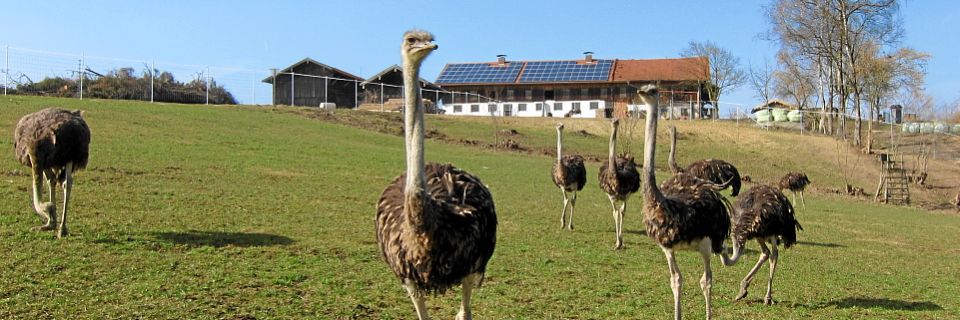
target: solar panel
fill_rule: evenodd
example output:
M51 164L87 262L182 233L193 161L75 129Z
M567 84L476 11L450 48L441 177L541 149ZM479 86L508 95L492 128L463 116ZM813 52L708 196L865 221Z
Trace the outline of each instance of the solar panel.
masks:
M527 63L519 82L531 83L532 82L558 82L581 81L605 81L609 79L610 71L613 64L613 60L596 60L596 63L584 64L577 61L532 61Z
M446 66L438 77L436 83L442 84L445 83L511 83L515 81L524 63L513 62L503 66L493 65L486 63L472 63L450 64Z

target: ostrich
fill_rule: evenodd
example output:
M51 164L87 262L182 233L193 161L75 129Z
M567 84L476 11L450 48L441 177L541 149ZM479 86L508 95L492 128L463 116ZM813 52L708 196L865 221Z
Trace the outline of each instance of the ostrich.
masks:
M562 136L564 125L560 122L557 126L557 160L554 164L552 173L554 183L559 187L563 194L564 201L563 210L561 216L561 229L566 223L566 227L571 230L573 229L573 217L578 191L582 190L586 182L586 171L583 157L576 155L562 155ZM569 203L570 213L569 222L566 221L566 214ZM568 197L568 193L572 193L572 197Z
M602 164L599 170L598 176L598 180L602 190L606 192L613 208L613 214L615 222L616 241L615 249L623 249L622 230L622 224L627 201L631 195L639 190L640 184L640 179L633 156L628 154L624 154L617 156L615 148L619 123L619 119L615 119L611 122L612 128L609 144L609 157L607 162Z
M723 257L723 264L729 266L734 265L741 256L743 246L747 240L756 239L762 251L759 260L742 281L739 293L734 300L742 300L747 294L747 289L756 273L763 263L769 259L770 270L764 304L773 304L772 293L772 283L778 259L778 244L782 243L785 249L791 247L796 241L796 231L803 229L795 217L794 208L782 192L771 186L760 184L752 187L737 199L734 206L733 230L731 236L733 244L733 255L729 257Z
M14 137L16 156L19 162L31 168L33 183L33 205L44 224L36 228L40 230L56 230L57 239L67 235L67 213L73 182L73 172L85 168L89 154L90 130L82 116L84 111L71 111L55 108L47 108L21 117L16 127ZM64 192L62 211L58 223L55 201L57 183L62 185ZM48 202L40 202L44 177L48 186Z
M711 181L716 184L722 185L724 189L728 186L732 187L732 196L737 196L741 187L741 178L737 169L731 164L723 160L715 159L705 159L697 161L684 168L679 168L676 162L676 144L677 136L675 127L671 127L670 133L671 141L668 164L673 173L686 172L694 176L707 181Z
M654 165L658 105L657 86L647 85L640 89L639 96L647 107L643 165L643 213L646 232L662 249L666 257L671 275L671 285L674 301L675 319L681 319L680 293L682 281L680 271L675 258L675 250L684 249L691 249L699 251L703 259L704 271L700 284L705 301L707 319L711 318L711 302L712 272L710 266L711 254L722 254L724 239L728 236L730 224L729 213L729 203L716 190L716 185L702 180L691 179L691 184L675 186L661 191L656 184Z
M805 188L810 182L808 178L804 173L800 172L788 172L779 182L779 186L780 190L788 189L793 192L793 203L796 203L796 196L799 191L802 206L805 210L805 202L803 196L803 192Z
M457 319L471 319L470 301L472 289L482 283L487 263L494 252L497 222L494 204L491 194L478 178L449 164L424 163L424 110L418 88L419 69L422 62L436 48L431 33L414 29L404 34L401 51L406 104L404 121L406 154L406 173L395 178L382 193L377 206L376 226L377 238L382 256L395 275L399 277L414 304L419 320L427 319L426 294L441 294L455 285L462 284L462 300Z

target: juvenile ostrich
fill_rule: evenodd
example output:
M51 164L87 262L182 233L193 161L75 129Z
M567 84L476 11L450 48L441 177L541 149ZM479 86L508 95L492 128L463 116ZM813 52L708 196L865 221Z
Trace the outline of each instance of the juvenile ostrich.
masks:
M703 259L704 271L700 284L705 301L707 319L711 318L711 300L712 272L710 266L711 254L721 254L723 250L723 241L728 236L730 224L729 213L729 203L715 189L716 185L702 180L690 179L693 183L686 185L679 185L661 191L656 184L654 168L658 105L657 86L647 85L640 89L639 96L647 107L643 165L643 218L647 233L662 249L666 257L671 275L671 285L674 301L675 319L681 319L680 295L682 283L681 274L675 258L675 249L691 249L699 251Z
M779 182L779 186L780 190L788 189L793 192L793 203L797 203L796 202L797 193L799 192L802 205L805 210L805 202L803 196L803 192L806 186L809 185L810 181L804 173L800 172L788 172Z
M487 263L494 252L497 222L494 203L490 192L476 177L449 164L424 163L424 108L418 88L419 69L422 62L438 46L433 43L433 36L426 31L413 30L404 33L401 51L406 105L404 122L406 154L406 173L399 176L383 191L377 206L376 226L377 238L382 255L394 274L400 278L410 297L420 320L429 319L425 300L428 294L441 294L455 285L462 284L462 300L457 319L472 319L470 301L472 289L482 283Z
M715 159L705 159L697 161L684 168L679 168L676 162L676 144L677 136L675 127L671 127L670 133L671 139L670 151L668 159L668 165L673 173L685 172L704 180L713 182L718 185L722 185L724 189L728 186L732 188L731 196L737 196L741 187L741 178L739 173L735 166L723 160Z
M85 168L89 157L90 130L82 116L82 110L71 111L55 108L47 108L22 117L17 124L14 135L15 151L18 161L24 165L31 167L33 182L33 205L44 224L36 229L41 230L56 230L57 239L67 235L67 212L73 184L73 172ZM62 184L64 191L62 211L58 223L55 201L57 183ZM44 177L48 186L48 202L40 202Z
M612 128L609 144L609 154L608 161L602 164L599 170L598 176L598 180L602 190L606 192L613 208L613 214L615 222L616 241L615 249L623 249L622 224L627 201L631 195L639 190L640 184L640 179L633 156L628 154L616 155L615 147L619 123L619 119L615 119L611 122Z
M759 260L742 281L739 293L734 300L743 299L747 294L747 289L762 264L769 259L770 268L764 304L773 304L772 293L772 283L778 260L778 244L782 243L785 248L791 247L796 241L796 231L803 229L795 217L794 208L782 192L771 186L760 184L754 186L738 197L734 205L734 223L731 239L733 243L733 255L729 257L723 257L723 263L728 266L734 265L741 256L743 246L747 240L756 239L761 249L761 254Z
M557 126L557 160L554 164L552 174L554 183L559 187L562 192L564 200L563 210L561 214L561 228L565 226L572 231L573 228L573 217L578 191L582 190L586 182L586 170L584 164L584 159L579 155L562 155L562 136L564 125L560 122ZM569 222L566 221L566 214L569 203L570 211ZM568 193L572 193L572 196L568 197Z

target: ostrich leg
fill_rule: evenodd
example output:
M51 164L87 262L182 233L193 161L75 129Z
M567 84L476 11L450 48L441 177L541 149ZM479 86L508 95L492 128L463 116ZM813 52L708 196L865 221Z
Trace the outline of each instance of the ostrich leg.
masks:
M701 242L700 249L704 265L704 272L700 281L700 285L703 292L704 300L705 298L706 318L708 320L712 318L711 305L712 274L711 265L711 252L712 254L711 242L709 237Z
M803 191L802 189L799 193L802 205L804 209L806 209L805 207L805 203L803 195Z
M55 208L51 202L41 203L40 198L41 189L43 186L43 175L42 171L35 167L31 168L33 183L33 202L34 208L44 224L34 229L39 230L52 230L54 226L55 221L51 221L51 219L55 219ZM31 163L35 163L31 158Z
M461 307L455 319L458 320L472 320L472 314L470 306L470 300L472 291L474 287L478 281L481 277L479 273L475 273L469 275L462 280L462 294Z
M560 189L563 195L564 201L564 203L561 214L561 229L565 228L566 221L565 221L567 209L569 201L566 190L565 190L561 187Z
M613 195L607 195L611 203L612 208L613 216L615 223L616 244L614 249L620 249L623 247L622 238L620 232L621 220L620 222L621 216L619 215L618 208L616 203L617 201Z
M671 287L674 300L675 320L679 320L682 318L681 311L681 303L680 299L682 282L682 278L679 267L676 262L673 250L668 248L662 248L666 257L671 275Z
M415 307L419 320L429 320L428 312L425 300L426 300L425 296L418 294L416 288L416 284L412 280L408 279L404 279L404 286L408 293Z
M627 201L623 200L620 207L617 211L618 216L617 225L618 249L623 247L623 221L627 203Z
M770 268L769 273L768 284L766 294L764 299L764 303L771 306L774 302L772 298L772 285L775 272L778 260L778 241L775 237L771 243L771 252L769 262Z
M572 197L570 205L570 213L569 220L567 226L568 230L573 230L574 228L573 223L573 219L575 208L577 197L577 191L573 191L572 193Z
M63 185L64 193L62 212L57 230L57 238L62 238L68 234L67 225L67 220L68 206L72 188L73 180L72 175L73 163L69 161L63 169L64 179Z
M762 264L767 261L770 255L770 253L764 241L765 240L757 239L757 243L758 242L762 251L761 255L757 263L748 273L746 277L742 280L740 289L739 294L735 297L735 301L741 300L746 296L748 292L747 290L753 278L758 271Z

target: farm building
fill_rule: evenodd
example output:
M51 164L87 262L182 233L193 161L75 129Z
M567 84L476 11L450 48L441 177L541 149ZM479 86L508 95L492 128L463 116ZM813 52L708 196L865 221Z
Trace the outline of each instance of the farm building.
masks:
M751 111L756 120L759 124L774 122L801 122L801 113L798 107L778 99L772 99L768 101L757 105Z
M397 65L392 65L361 83L363 97L359 109L371 111L399 111L403 104L403 79L402 68ZM436 113L437 109L435 107L438 101L444 99L446 93L438 86L420 77L420 86L425 104L428 113Z
M445 65L435 83L449 92L462 92L466 94L452 94L449 100L443 99L445 113L453 115L489 115L535 117L547 116L562 117L595 118L624 117L640 110L635 91L643 84L658 83L660 87L661 113L664 117L683 119L716 117L713 107L705 107L706 97L705 88L709 79L709 63L705 57L687 58L632 60L608 59L594 59L592 53L587 52L583 59L551 61L509 61L502 54L493 62L452 63ZM481 101L481 96L496 100L492 102Z
M364 79L349 73L316 61L310 58L306 58L282 70L261 81L272 84L273 104L278 105L285 105L319 107L355 108L358 104L358 97L359 85Z

